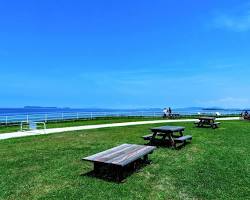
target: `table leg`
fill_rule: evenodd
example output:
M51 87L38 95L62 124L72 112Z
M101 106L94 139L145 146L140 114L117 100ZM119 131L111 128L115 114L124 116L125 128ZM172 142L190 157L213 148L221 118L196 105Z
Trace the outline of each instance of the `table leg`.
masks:
M177 148L176 147L176 145L174 140L172 136L173 133L169 133L171 134L168 134L168 136L170 143L171 147Z
M94 172L95 174L99 174L101 170L100 170L102 166L102 164L97 162L94 162Z
M143 160L143 161L145 164L149 164L150 162L148 158L148 154L146 155L144 155Z
M180 136L183 136L183 131L180 131Z
M216 128L214 126L214 120L211 120L210 124L212 128Z
M115 172L116 170L116 177L115 177L117 182L121 182L123 179L124 178L123 169L121 166L117 166L114 168L116 168Z
M162 135L162 143L165 144L166 143L166 139L167 135Z
M155 142L155 138L157 134L157 132L153 132L152 138L150 140L150 144L154 144Z

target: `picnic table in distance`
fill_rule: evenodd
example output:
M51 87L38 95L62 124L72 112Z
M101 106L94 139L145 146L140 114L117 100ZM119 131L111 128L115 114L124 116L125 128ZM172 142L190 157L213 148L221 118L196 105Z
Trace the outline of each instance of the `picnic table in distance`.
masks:
M152 128L151 129L152 134L147 135L143 136L144 141L145 140L149 140L149 144L152 145L158 145L156 144L165 145L170 145L170 146L175 148L175 149L186 144L187 142L192 140L192 136L190 135L186 135L184 136L183 134L185 127L177 126L164 126L160 127ZM179 144L178 146L176 145Z
M180 117L181 115L177 113L171 113L167 115L162 116L164 117L163 118L175 119Z
M94 163L94 174L98 176L101 175L101 176L105 175L107 177L114 179L119 182L123 180L125 176L126 171L131 171L131 167L133 171L134 170L141 166L143 164L148 164L149 162L148 158L148 154L150 154L157 148L153 146L138 145L134 144L123 144L118 146L99 153L84 158L81 160L89 161Z
M246 116L243 116L243 119L248 120L250 120L250 115Z
M248 111L244 111L246 112L242 112L240 116L242 117L242 119L246 120L250 120L250 115Z
M170 115L169 113L169 118L172 119L179 118L180 116L180 114L175 113L171 113Z
M220 123L221 122L215 122L216 118L214 117L210 117L202 116L204 117L199 117L198 120L200 121L195 122L195 125L198 127L204 127L209 126L214 129L217 128L218 128L218 127Z

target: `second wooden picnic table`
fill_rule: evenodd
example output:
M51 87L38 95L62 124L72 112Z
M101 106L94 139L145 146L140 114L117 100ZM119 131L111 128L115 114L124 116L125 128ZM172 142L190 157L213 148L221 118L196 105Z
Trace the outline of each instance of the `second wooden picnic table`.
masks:
M198 120L200 121L195 122L195 124L198 128L199 127L209 126L213 128L217 128L220 123L221 122L215 122L216 117L215 119L215 117L210 117L202 116L204 117L199 117Z
M177 148L177 143L181 143L181 145L185 144L187 140L191 140L192 138L192 136L188 135L184 136L183 133L185 129L185 127L179 126L163 126L159 127L151 128L152 134L144 136L142 137L146 140L150 140L150 144L154 145L158 143L164 144L168 144L172 147ZM159 140L156 136L161 137Z

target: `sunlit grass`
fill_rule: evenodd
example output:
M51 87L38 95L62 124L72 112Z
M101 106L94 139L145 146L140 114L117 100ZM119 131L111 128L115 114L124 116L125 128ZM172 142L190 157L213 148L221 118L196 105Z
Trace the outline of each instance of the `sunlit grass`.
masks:
M180 150L174 150L167 148L159 148L150 156L152 163L127 178L125 183L119 184L87 176L80 175L91 171L93 167L91 163L81 161L82 157L93 154L124 143L145 144L141 137L149 132L149 128L156 125L149 125L109 128L71 132L12 139L0 141L0 188L0 199L245 199L249 198L250 171L249 167L250 160L249 151L250 133L250 123L245 121L234 121L230 122L222 122L221 127L214 130L210 128L194 128L193 123L167 123L171 125L181 125L186 127L185 133L193 136L193 142Z

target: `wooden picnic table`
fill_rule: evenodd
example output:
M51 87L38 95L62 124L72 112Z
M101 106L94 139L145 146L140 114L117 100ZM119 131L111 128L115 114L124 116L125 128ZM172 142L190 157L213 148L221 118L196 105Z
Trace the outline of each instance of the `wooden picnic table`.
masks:
M157 147L151 146L140 145L134 144L123 144L118 146L99 153L83 158L83 160L93 162L94 164L94 174L98 174L103 171L110 172L114 172L113 176L114 176L116 180L120 182L124 177L124 171L126 171L127 166L132 164L135 169L137 163L141 162L145 164L149 163L148 158L148 154L152 153L156 148Z
M245 115L247 116L243 116L243 119L248 120L250 120L250 115Z
M199 117L198 120L200 121L195 122L195 125L198 127L202 127L209 126L213 128L218 128L218 124L219 126L220 122L215 122L216 117L215 119L215 117L210 117L202 116L204 117Z
M180 114L175 113L171 113L170 115L169 113L169 118L173 119L176 118L180 117Z
M162 127L151 128L152 134L144 136L142 137L146 140L149 140L152 145L159 143L164 144L170 144L171 147L177 148L177 143L181 143L181 145L185 145L187 140L192 140L192 136L188 135L184 136L183 133L185 127L179 126L160 126ZM159 137L160 137L160 139L156 138Z

